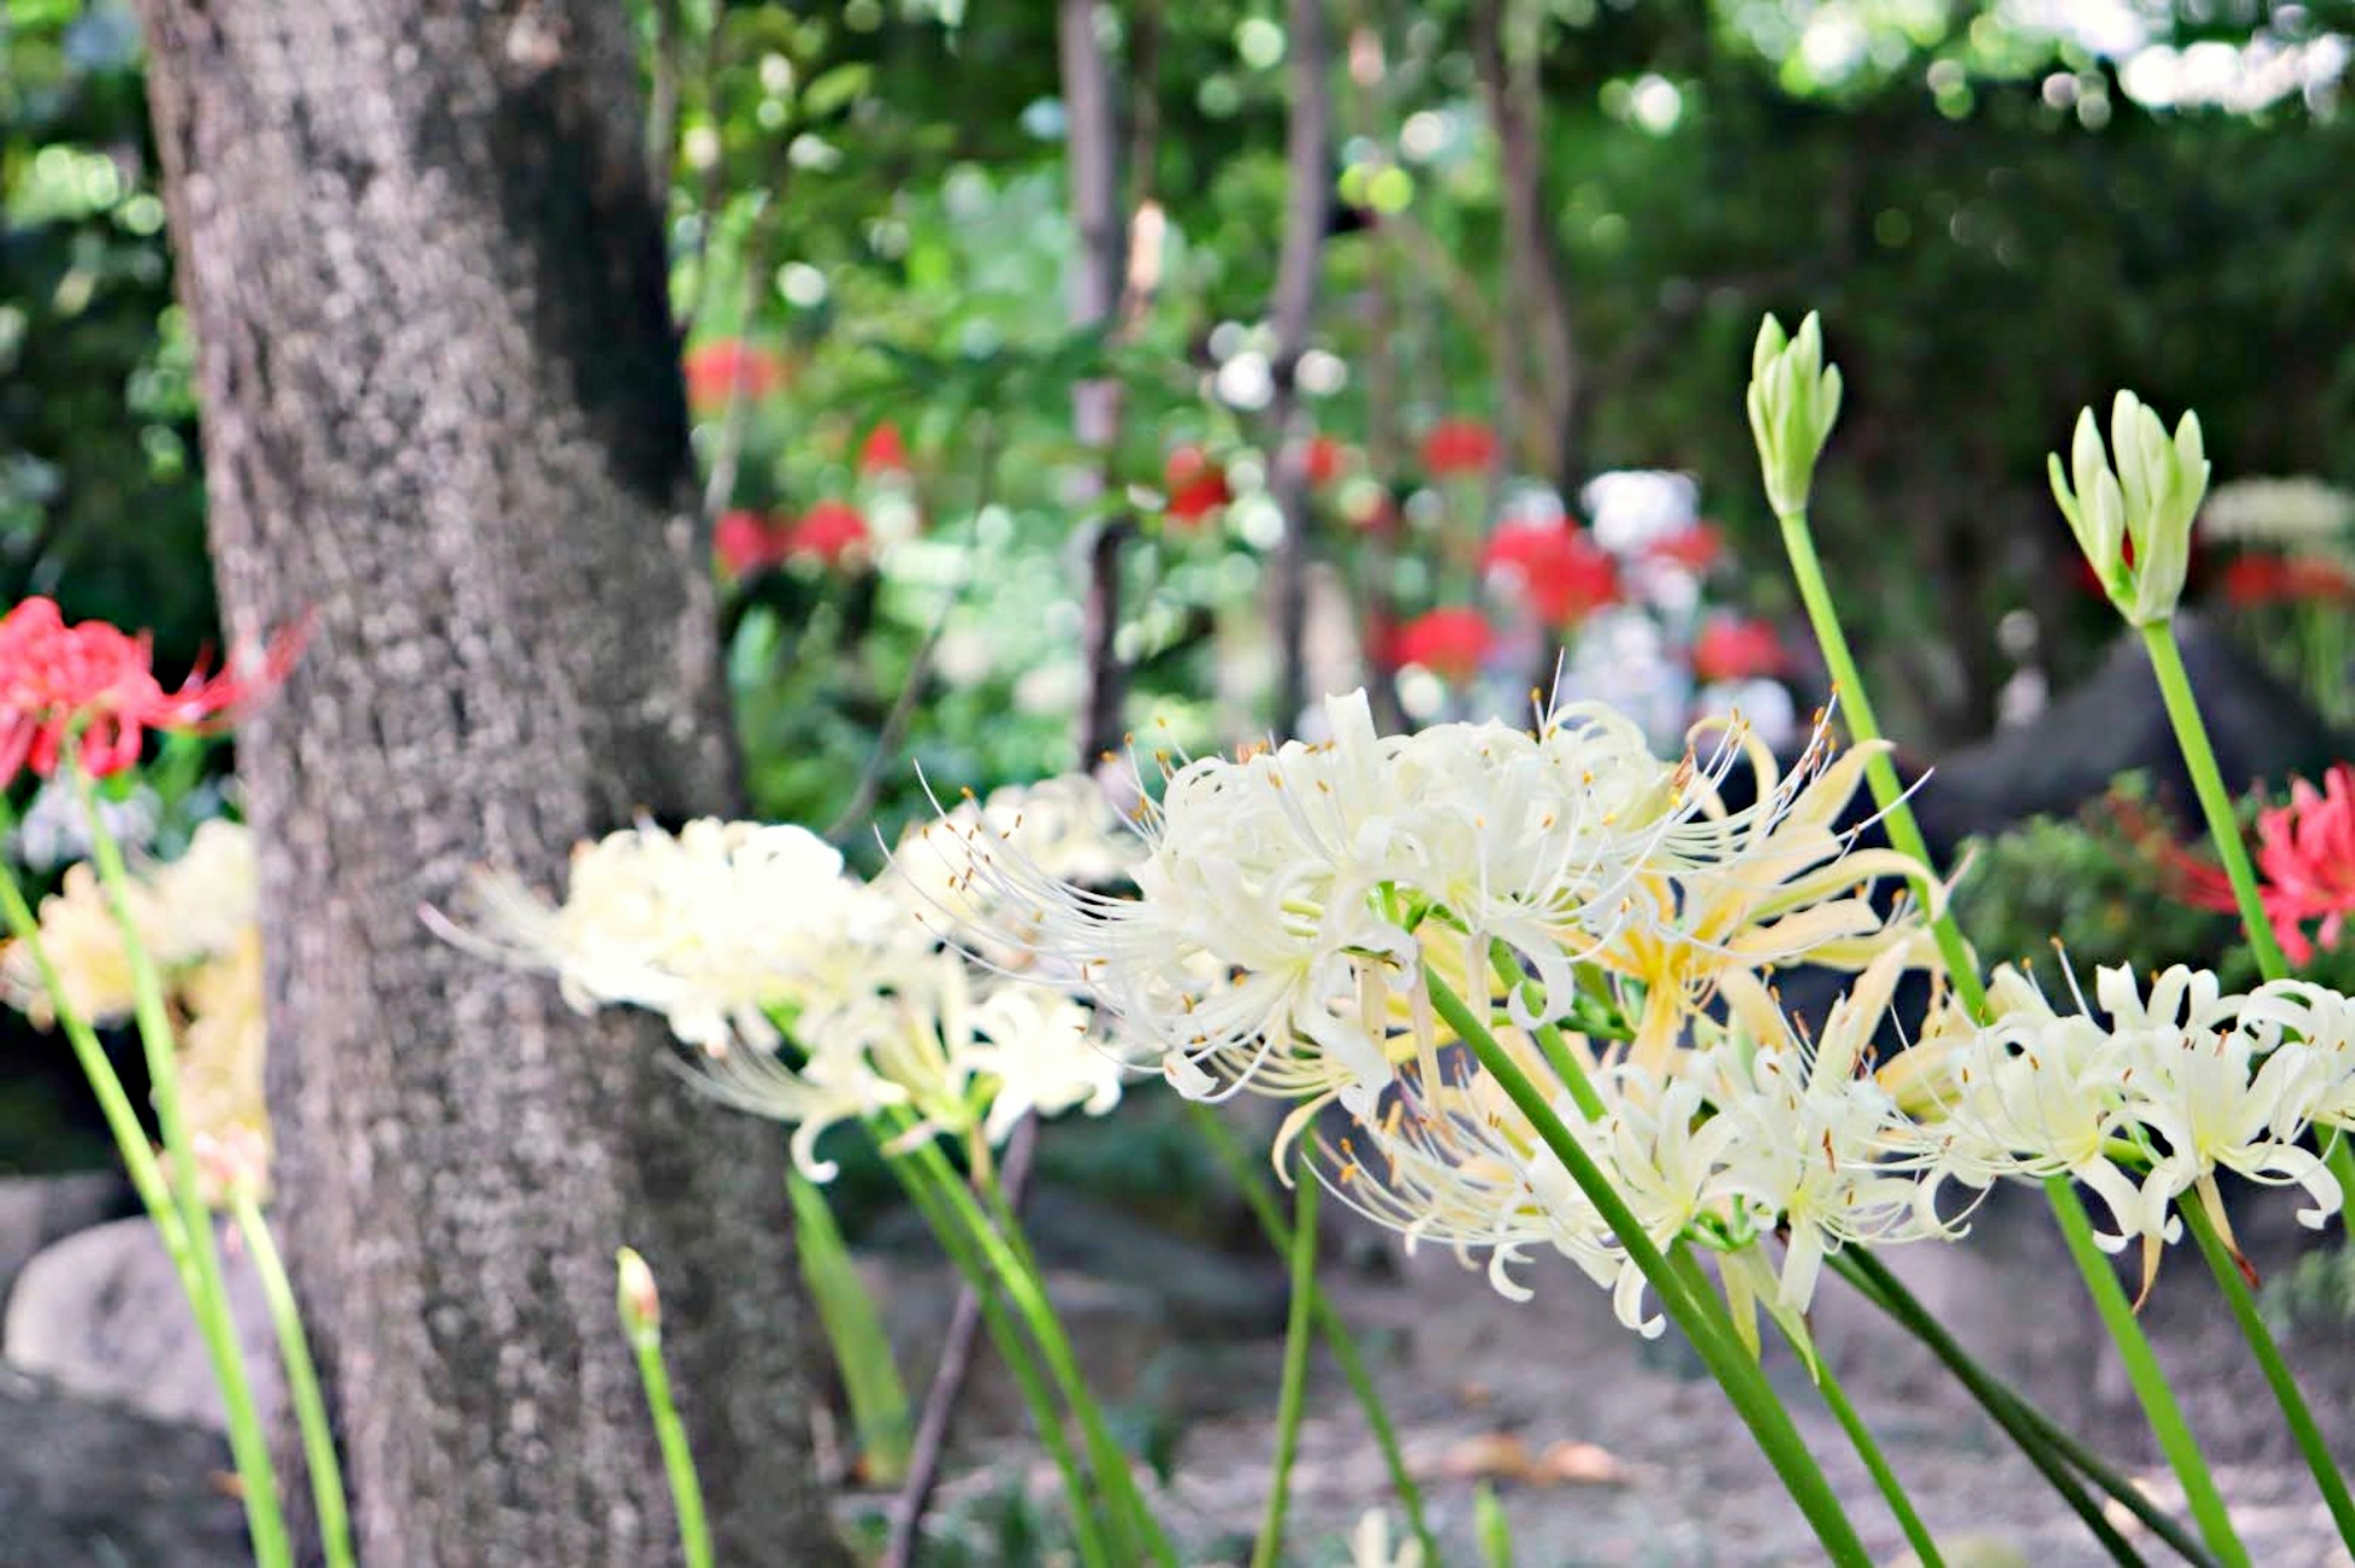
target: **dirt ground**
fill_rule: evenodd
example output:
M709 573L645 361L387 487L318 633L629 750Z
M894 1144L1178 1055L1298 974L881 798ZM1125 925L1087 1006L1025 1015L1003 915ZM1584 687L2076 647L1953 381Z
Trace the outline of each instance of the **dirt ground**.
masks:
M1328 1283L1375 1368L1450 1564L1479 1563L1471 1527L1477 1477L1492 1476L1515 1533L1518 1568L1745 1568L1821 1563L1822 1552L1719 1392L1684 1346L1644 1343L1617 1326L1605 1298L1564 1265L1531 1271L1537 1299L1516 1306L1442 1253L1405 1260L1394 1279L1333 1276ZM1828 1275L1816 1312L1817 1342L1866 1415L1954 1568L2071 1568L2109 1561L2087 1532L1932 1359ZM1894 1250L1887 1260L1981 1359L2172 1505L2180 1496L2141 1422L2128 1385L2037 1194L2021 1190L1987 1205L1964 1243ZM2350 1563L2200 1260L2188 1244L2172 1250L2145 1318L2258 1568L2317 1568ZM1266 1412L1197 1423L1187 1431L1170 1487L1156 1499L1193 1565L1242 1562L1264 1499L1280 1348L1260 1343L1233 1351L1220 1375L1252 1380ZM1346 1534L1364 1509L1391 1502L1384 1468L1338 1373L1319 1357L1295 1474L1290 1561L1316 1567L1347 1563ZM1879 1563L1905 1558L1903 1539L1795 1360L1785 1354L1769 1368ZM2336 1326L2302 1328L2285 1343L2312 1403L2343 1455L2355 1451L2355 1335ZM2266 1193L2237 1222L2261 1268L2286 1268L2299 1243L2280 1194ZM950 1491L970 1495L1022 1475L1052 1490L1035 1456L1002 1445L970 1458ZM2176 1556L2127 1520L2127 1533L2156 1564Z

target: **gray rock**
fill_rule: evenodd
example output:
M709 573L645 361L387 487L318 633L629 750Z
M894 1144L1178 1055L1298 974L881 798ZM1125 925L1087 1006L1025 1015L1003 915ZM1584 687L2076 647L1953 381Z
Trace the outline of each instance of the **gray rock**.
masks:
M117 1401L159 1420L195 1423L218 1430L226 1426L213 1373L192 1313L161 1241L145 1217L113 1221L71 1236L42 1251L24 1268L10 1296L0 1339L0 1360L50 1379L73 1394ZM258 1404L266 1419L276 1404L279 1386L273 1335L258 1280L229 1233L222 1236L223 1266Z
M36 1254L64 1237L136 1211L136 1198L127 1180L117 1173L101 1171L48 1177L0 1177L0 1307L5 1305L16 1276Z
M0 1445L0 1568L60 1568L71 1564L110 1564L123 1568L240 1568L250 1563L240 1506L225 1482L231 1462L220 1436L194 1427L157 1422L119 1405L77 1397L45 1381L0 1366L0 1431L10 1435Z

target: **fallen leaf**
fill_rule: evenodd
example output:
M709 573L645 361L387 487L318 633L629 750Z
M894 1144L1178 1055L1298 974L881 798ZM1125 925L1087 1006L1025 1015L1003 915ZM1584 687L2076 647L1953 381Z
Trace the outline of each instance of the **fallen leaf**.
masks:
M1625 1469L1612 1453L1596 1444L1566 1440L1554 1443L1545 1449L1536 1465L1536 1478L1566 1484L1607 1486L1624 1484L1627 1478Z

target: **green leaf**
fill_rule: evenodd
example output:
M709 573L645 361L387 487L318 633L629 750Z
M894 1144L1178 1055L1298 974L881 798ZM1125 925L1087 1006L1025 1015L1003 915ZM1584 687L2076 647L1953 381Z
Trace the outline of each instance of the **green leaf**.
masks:
M913 1432L908 1396L873 1300L858 1273L823 1193L797 1171L787 1177L794 1213L801 1270L842 1375L868 1481L878 1486L894 1486L905 1476Z
M809 81L800 94L800 109L805 119L822 119L849 106L867 92L872 83L873 67L866 62L851 62L831 68Z

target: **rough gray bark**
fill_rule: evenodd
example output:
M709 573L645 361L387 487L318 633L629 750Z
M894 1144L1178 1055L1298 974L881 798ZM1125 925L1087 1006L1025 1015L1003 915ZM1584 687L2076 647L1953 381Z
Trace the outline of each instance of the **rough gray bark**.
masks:
M661 1280L671 1367L709 1499L719 1557L730 1564L839 1562L809 1457L797 1297L774 1129L695 1101L665 1065L661 1026L644 1015L571 1016L544 980L501 972L436 940L417 918L485 860L557 885L569 846L646 811L665 820L730 809L738 793L702 533L695 517L661 242L623 8L586 0L304 0L293 5L141 0L181 284L197 339L213 550L231 631L248 635L310 615L311 643L288 684L240 732L240 768L259 839L270 960L271 1079L286 1243L345 1448L360 1549L368 1564L654 1564L677 1552L663 1470L613 1308L613 1248L637 1246Z

